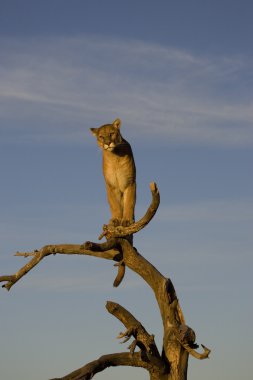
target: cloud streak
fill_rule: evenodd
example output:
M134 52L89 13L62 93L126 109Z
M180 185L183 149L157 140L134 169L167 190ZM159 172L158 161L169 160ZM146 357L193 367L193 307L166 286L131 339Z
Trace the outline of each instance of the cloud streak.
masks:
M1 39L1 60L0 75L1 79L0 98L2 105L0 113L2 141L12 141L14 134L22 134L23 138L34 140L42 139L46 140L59 139L78 143L85 127L109 121L116 116L120 116L137 137L145 135L146 139L161 139L168 142L240 147L253 145L253 102L250 96L250 88L246 86L247 78L252 64L243 57L205 57L159 45L145 43L141 41L109 39L92 36L83 36L74 38L56 38L35 40L31 38L16 39Z
M168 207L164 207L159 213L157 217L159 219L162 221L177 222L197 222L232 223L253 222L253 200L232 201L222 200L217 201L206 201L198 202L187 204L181 204Z

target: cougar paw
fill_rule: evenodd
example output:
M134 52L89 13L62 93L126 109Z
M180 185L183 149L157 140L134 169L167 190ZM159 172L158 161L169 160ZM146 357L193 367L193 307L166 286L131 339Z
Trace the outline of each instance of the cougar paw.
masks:
M132 220L126 219L122 219L121 224L123 227L127 227L134 223L134 221Z
M114 226L112 227L116 227L120 225L121 225L120 220L116 218L112 218L112 220L111 218L108 224L109 225Z

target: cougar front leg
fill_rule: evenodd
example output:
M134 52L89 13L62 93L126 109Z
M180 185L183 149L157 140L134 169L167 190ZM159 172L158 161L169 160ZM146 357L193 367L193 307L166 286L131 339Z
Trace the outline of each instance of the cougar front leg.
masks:
M122 193L117 189L106 184L108 201L109 202L111 213L111 218L109 223L115 225L113 226L117 226L121 224L121 220L123 216L123 204Z
M136 200L136 184L134 183L130 185L129 185L124 192L123 197L123 217L122 224L126 226L132 224L134 221L134 211Z

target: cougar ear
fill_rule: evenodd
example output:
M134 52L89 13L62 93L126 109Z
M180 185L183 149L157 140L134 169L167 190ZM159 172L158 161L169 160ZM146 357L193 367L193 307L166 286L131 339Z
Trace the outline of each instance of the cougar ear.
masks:
M121 120L118 118L113 122L113 126L118 129L120 129L121 125Z
M98 128L90 128L91 133L96 137L97 136Z

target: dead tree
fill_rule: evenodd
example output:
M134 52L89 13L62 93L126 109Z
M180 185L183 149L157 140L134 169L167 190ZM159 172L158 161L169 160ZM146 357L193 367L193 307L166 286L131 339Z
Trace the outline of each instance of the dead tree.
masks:
M30 261L15 274L11 275L0 276L0 282L5 282L3 288L9 289L21 278L25 275L45 257L53 254L82 255L88 255L115 261L118 268L118 274L113 284L117 287L123 278L126 266L141 276L153 290L160 310L164 332L162 349L160 353L155 342L154 335L148 333L144 327L130 312L120 305L110 301L106 304L107 310L122 322L125 327L125 332L119 334L118 338L123 338L125 343L133 336L133 341L128 348L127 352L109 354L102 356L98 359L93 361L63 377L51 380L89 380L97 373L111 366L125 366L142 367L148 371L151 380L186 380L189 354L198 359L206 359L211 351L202 344L203 350L201 354L195 349L199 347L195 342L195 332L187 326L172 281L164 276L134 248L129 237L146 226L155 214L160 202L159 192L155 183L151 183L150 187L152 195L152 201L144 217L137 222L128 227L113 227L108 225L104 226L100 239L104 236L108 240L104 243L87 242L83 244L46 245L42 249L31 252L17 252L16 256L33 257Z

